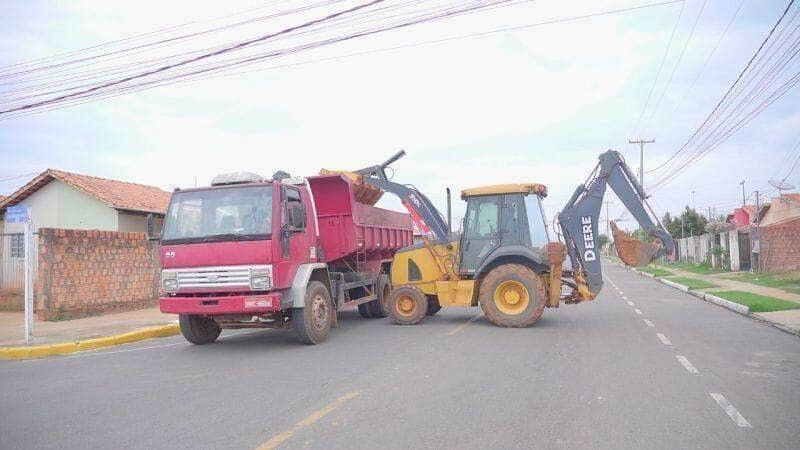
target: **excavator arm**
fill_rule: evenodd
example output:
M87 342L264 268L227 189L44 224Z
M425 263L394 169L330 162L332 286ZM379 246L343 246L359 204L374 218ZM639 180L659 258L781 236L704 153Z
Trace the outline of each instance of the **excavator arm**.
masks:
M364 182L376 187L383 191L391 193L399 197L403 205L409 212L414 222L422 233L432 232L437 241L445 244L449 243L449 226L430 200L413 186L393 182L386 176L386 168L391 164L405 155L405 151L401 150L382 164L368 167L355 171L356 174L361 175Z
M592 300L599 293L602 286L602 271L599 250L598 222L606 189L609 185L638 223L655 242L651 244L643 243L628 236L611 223L619 257L628 265L639 266L648 264L653 258L672 251L674 247L674 241L647 204L643 189L619 153L615 151L610 150L600 155L598 164L587 182L578 187L557 218L572 267L572 277L576 283L576 301Z

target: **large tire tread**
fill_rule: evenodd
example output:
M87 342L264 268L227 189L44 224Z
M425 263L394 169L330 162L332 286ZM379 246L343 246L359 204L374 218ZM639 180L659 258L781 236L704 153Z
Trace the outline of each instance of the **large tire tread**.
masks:
M212 319L198 315L180 314L179 317L179 324L181 332L185 339L189 342L196 345L204 345L212 343L218 338L221 332L219 325Z
M394 323L401 325L415 325L422 322L426 316L428 305L427 298L418 287L411 285L402 285L393 288L388 298L387 307L389 313ZM398 301L403 298L409 298L415 305L413 312L409 315L404 315L398 312Z
M333 303L329 292L327 288L322 282L314 280L309 282L306 290L305 305L303 308L294 308L292 311L292 321L296 336L302 343L310 345L318 344L326 340L329 334L333 319ZM318 295L322 297L327 306L327 320L322 328L318 329L314 326L312 316L313 312L312 303Z
M543 284L534 271L528 267L518 264L503 264L491 270L483 279L480 284L479 296L480 304L484 314L493 324L503 327L521 328L529 326L540 319L546 306L546 297ZM495 288L502 282L511 279L515 280L525 285L531 297L529 307L521 313L513 316L505 314L498 309L494 304L493 296Z

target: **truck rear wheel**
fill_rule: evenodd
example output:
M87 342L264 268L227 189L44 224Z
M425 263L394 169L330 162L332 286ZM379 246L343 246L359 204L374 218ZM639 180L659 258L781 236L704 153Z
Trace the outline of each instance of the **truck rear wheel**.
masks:
M213 320L204 316L196 315L181 314L179 317L179 324L181 332L185 339L189 342L196 345L203 345L213 343L221 333L221 329L217 323Z
M412 325L420 323L425 317L428 309L428 302L426 297L415 285L405 285L393 288L388 298L387 306L390 316L396 324L407 325Z
M377 282L377 299L374 301L367 304L372 318L383 318L387 316L386 302L388 297L391 292L391 283L387 274L379 274Z
M430 316L434 315L440 311L441 307L437 296L431 296L427 296L428 303L427 308L426 315Z
M359 314L364 318L372 318L371 312L368 307L367 303L362 303L357 306Z
M515 264L505 264L492 269L481 282L479 295L481 308L488 319L496 325L504 327L525 327L534 323L542 316L546 301L544 287L535 272L526 266Z
M299 340L304 343L311 345L323 342L328 336L331 327L333 314L334 314L330 294L324 284L318 281L310 281L307 287L305 299L305 306L302 308L294 308L292 312L292 321L295 332Z

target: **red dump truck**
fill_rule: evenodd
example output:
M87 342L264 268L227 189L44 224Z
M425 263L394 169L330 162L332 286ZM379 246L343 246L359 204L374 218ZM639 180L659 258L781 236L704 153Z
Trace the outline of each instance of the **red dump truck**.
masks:
M303 343L316 344L326 339L340 308L357 305L363 317L384 317L383 298L388 296L391 285L388 275L390 262L395 251L412 243L412 223L408 214L385 210L358 201L353 182L342 174L330 174L300 179L265 180L253 174L239 174L217 177L210 187L176 190L172 196L161 236L161 279L164 296L159 299L161 312L178 314L182 335L193 344L206 344L215 341L223 328L292 328Z

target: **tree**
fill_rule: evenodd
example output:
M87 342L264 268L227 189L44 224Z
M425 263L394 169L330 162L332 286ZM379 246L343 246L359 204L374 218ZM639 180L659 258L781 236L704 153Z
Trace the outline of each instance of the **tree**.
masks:
M671 235L676 238L694 236L700 235L705 233L705 227L707 223L707 219L699 214L692 208L686 206L680 217L673 217L667 212L662 219L663 224Z
M598 238L601 246L609 243L609 237L605 234L600 234Z

